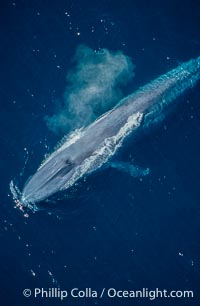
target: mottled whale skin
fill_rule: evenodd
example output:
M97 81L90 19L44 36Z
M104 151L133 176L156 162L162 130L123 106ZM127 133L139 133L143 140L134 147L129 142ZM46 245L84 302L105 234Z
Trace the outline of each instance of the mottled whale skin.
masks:
M176 104L175 99L186 90L194 86L200 77L200 57L179 65L178 67L163 75L146 85L138 89L136 92L121 100L117 106L102 116L93 123L81 131L79 136L74 138L71 142L68 140L47 159L38 169L31 179L26 183L21 196L21 201L22 205L27 206L32 205L48 198L52 195L59 191L64 190L71 186L81 177L99 168L108 161L122 144L125 138L131 133L137 132L141 129L147 129L152 125L162 120L173 107Z

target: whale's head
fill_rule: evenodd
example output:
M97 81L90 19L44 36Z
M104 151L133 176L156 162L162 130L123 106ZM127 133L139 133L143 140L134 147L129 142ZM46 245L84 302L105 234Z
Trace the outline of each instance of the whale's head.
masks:
M21 202L23 206L27 206L35 204L39 202L48 198L56 192L61 191L63 187L68 181L72 176L74 172L77 165L70 157L64 158L61 157L60 159L53 159L48 162L38 169L34 176L29 179L25 185L22 194L21 198Z

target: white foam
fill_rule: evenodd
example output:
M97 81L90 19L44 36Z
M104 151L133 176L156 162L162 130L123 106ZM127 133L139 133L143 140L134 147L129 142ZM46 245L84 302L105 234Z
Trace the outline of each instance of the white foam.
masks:
M17 186L15 185L14 184L13 180L11 180L10 185L9 185L11 193L12 193L13 199L14 200L16 200L20 198L21 197L21 193Z
M67 182L62 189L66 189L73 185L77 180L86 174L98 169L99 168L109 160L116 152L121 146L123 142L123 141L132 131L140 126L143 117L142 113L138 112L130 116L125 124L119 131L115 136L110 137L106 138L103 142L91 156L84 160L82 164L76 168L75 172L72 176Z
M38 210L37 206L35 204L25 203L23 202L22 198L22 194L17 185L15 185L13 180L12 179L9 185L10 189L10 190L12 194L13 200L15 204L14 208L17 208L23 212L24 212L24 207L26 207L30 209L34 212ZM30 216L26 213L25 212L24 217L28 217Z
M38 169L37 171L39 170L46 164L56 155L60 152L61 152L68 147L73 144L81 137L82 137L85 131L83 128L81 129L77 129L75 130L71 133L63 138L59 143L54 150L54 152L47 157L45 159L41 164Z

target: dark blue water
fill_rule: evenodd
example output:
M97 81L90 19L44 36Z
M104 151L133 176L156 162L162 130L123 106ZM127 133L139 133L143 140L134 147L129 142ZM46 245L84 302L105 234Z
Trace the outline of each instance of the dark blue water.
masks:
M77 46L84 44L94 49L105 48L114 51L121 50L132 59L135 66L135 78L126 90L131 91L175 67L181 62L200 55L199 31L200 27L200 4L196 1L175 0L171 1L86 1L42 1L2 0L0 6L1 23L0 116L1 131L0 136L1 149L0 170L1 175L0 230L0 302L1 306L38 305L39 298L24 298L22 292L25 288L51 288L58 287L69 290L75 287L83 289L88 287L99 291L104 287L125 290L143 289L194 290L194 299L158 299L153 302L159 305L199 305L200 277L200 208L199 203L200 195L199 180L200 160L200 84L180 98L179 108L157 129L139 139L137 143L131 144L131 139L121 157L125 162L132 154L138 164L151 169L150 176L135 179L114 169L108 169L91 175L85 182L81 181L76 189L70 191L67 198L59 201L36 213L28 212L29 217L25 218L23 213L15 209L8 185L13 178L21 189L26 180L37 168L46 153L52 151L55 144L60 139L47 128L44 117L57 111L56 103L64 94L66 83L66 75ZM74 305L149 305L153 303L146 299L94 299L68 298L61 304ZM61 305L59 298L44 298L39 301L45 305Z

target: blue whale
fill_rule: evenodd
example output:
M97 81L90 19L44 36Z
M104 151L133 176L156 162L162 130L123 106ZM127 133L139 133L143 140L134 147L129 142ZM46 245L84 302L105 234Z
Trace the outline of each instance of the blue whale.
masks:
M138 89L137 91L121 100L113 109L103 115L87 127L75 132L68 137L65 142L50 155L41 165L36 172L26 184L20 196L20 203L24 206L30 206L48 198L59 191L65 190L70 187L78 180L82 177L94 171L108 162L122 145L124 140L128 135L136 133L142 129L149 129L149 127L163 120L168 113L173 109L176 104L176 98L190 88L194 86L200 77L200 56L180 65L176 68L152 81L148 84Z

